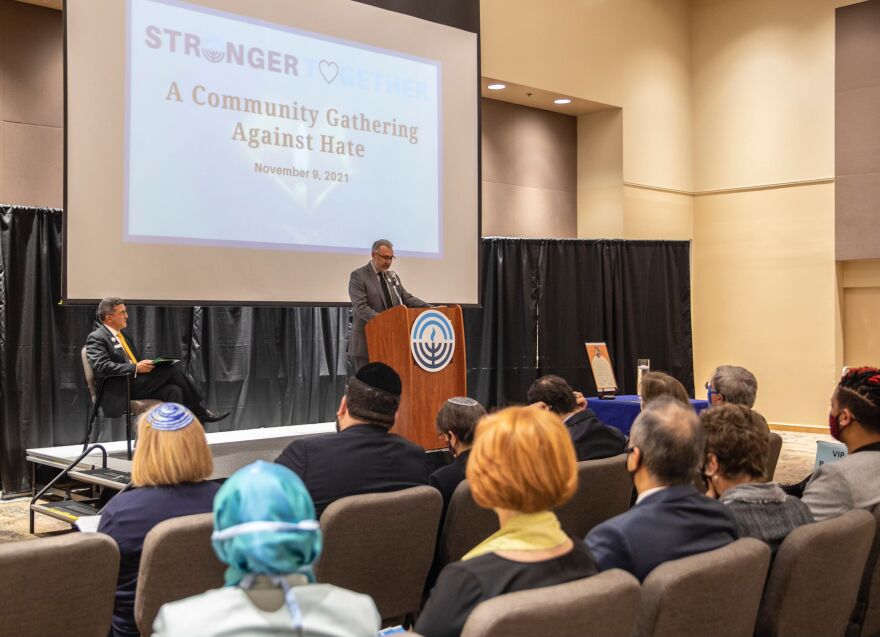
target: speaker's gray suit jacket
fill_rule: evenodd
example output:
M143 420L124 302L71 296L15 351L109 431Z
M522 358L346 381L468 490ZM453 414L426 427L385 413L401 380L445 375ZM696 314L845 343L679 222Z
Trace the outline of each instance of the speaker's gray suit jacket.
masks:
M408 307L430 307L430 305L406 291L394 271L388 271L387 277L392 303L391 307L386 304L379 279L370 262L351 272L349 284L349 295L352 303L353 315L352 329L348 345L349 356L366 359L368 354L365 332L366 323L381 312L401 303Z

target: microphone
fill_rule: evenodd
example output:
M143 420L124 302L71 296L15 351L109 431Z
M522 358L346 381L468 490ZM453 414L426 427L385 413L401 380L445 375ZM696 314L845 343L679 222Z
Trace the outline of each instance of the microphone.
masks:
M389 270L385 274L386 282L389 278L391 282L391 286L394 290L400 305L405 305L403 301L399 291L400 285L400 281L398 275L394 272Z

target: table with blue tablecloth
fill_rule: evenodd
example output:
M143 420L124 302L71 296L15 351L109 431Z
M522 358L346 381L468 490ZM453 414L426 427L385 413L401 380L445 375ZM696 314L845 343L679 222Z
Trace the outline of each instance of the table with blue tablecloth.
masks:
M636 395L618 395L614 399L604 400L597 397L591 397L587 399L589 407L604 424L617 428L628 436L633 422L640 412L640 398ZM707 408L708 400L701 400L689 399L697 413Z

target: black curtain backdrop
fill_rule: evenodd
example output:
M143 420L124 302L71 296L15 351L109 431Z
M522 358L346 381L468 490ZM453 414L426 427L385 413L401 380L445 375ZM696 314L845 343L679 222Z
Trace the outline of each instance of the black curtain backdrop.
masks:
M607 341L622 393L634 393L636 358L650 358L653 368L669 371L693 391L692 349L690 319L689 248L688 242L484 239L481 259L482 309L464 310L469 393L490 408L525 401L528 385L541 374L558 373L589 395L595 392L583 345L587 341ZM350 322L350 308L196 307L130 306L129 330L145 356L178 356L214 408L232 410L232 417L206 427L214 431L332 421L345 384L345 352ZM61 211L0 205L0 459L0 477L4 494L22 491L30 485L24 449L81 443L90 404L79 353L95 322L94 307L60 305ZM124 438L121 418L101 422L102 440ZM430 291L415 292L430 300Z

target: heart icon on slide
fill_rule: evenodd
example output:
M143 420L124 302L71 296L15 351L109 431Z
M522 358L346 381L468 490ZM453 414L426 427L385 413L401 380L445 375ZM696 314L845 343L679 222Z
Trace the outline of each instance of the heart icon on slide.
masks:
M328 84L332 83L337 78L339 71L338 63L325 60L321 60L319 64L319 72Z

